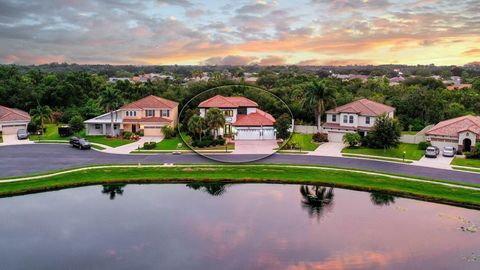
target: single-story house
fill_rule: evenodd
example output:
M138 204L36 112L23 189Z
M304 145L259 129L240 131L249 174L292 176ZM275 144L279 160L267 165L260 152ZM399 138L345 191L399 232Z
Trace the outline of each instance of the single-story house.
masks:
M27 129L28 123L30 123L31 119L30 115L26 112L18 109L5 107L0 105L0 132L5 135L16 134L18 129Z
M342 142L343 137L346 133L357 132L364 137L373 126L377 117L381 115L385 114L392 118L394 117L395 108L376 102L366 99L361 99L356 101L340 106L330 110L326 111L326 121L323 125L323 129L328 133L328 140L331 142Z
M477 142L480 142L480 116L467 115L443 121L434 126L425 133L427 142L428 140L433 145L442 148L446 146L451 146L463 151L471 151Z
M119 135L125 132L143 132L145 136L162 136L161 127L168 126L175 128L177 124L178 112L178 103L174 101L151 95L123 106L114 112L114 135ZM109 112L85 121L87 135L109 135L111 128L111 116Z
M257 103L245 97L228 97L217 95L204 101L199 104L200 114L201 117L205 117L206 111L210 108L217 108L224 112L225 118L225 126L219 129L219 134L223 134L225 136L231 136L236 140L272 140L276 139L276 132L274 125L276 120L272 115L259 109Z

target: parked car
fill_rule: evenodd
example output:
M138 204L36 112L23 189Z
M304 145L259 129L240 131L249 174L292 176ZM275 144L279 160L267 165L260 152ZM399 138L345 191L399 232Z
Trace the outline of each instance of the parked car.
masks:
M450 146L447 146L443 148L443 153L441 154L445 157L454 157L456 153L456 149L455 148Z
M29 134L26 129L21 129L17 130L17 137L19 140L28 139L29 135Z
M435 158L440 154L440 151L438 147L434 146L430 146L426 148L425 155L426 157Z
M90 149L91 147L91 145L89 141L84 138L73 136L75 137L71 137L69 142L72 147L76 147L83 150L84 149Z

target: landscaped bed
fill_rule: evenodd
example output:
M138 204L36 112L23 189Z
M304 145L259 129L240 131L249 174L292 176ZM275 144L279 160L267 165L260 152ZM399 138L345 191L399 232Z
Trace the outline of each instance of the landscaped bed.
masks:
M424 154L424 150L418 149L418 144L411 144L401 143L398 148L391 148L386 150L382 149L375 149L363 147L351 148L344 148L341 153L356 154L367 155L383 157L389 157L394 158L403 159L403 154L405 151L405 159L412 160L420 160Z
M199 181L206 182L232 182L303 183L327 185L370 191L377 191L388 192L395 195L458 205L480 208L480 190L470 189L480 187L476 185L439 181L413 177L404 178L398 175L388 174L376 174L372 172L360 171L354 171L350 169L332 168L282 164L284 165L198 165L162 166L154 167L147 165L131 165L127 167L123 165L115 165L118 167L94 168L70 172L53 176L47 176L43 178L16 182L0 183L0 196L5 196L58 189L77 186L112 183L159 183L172 181L179 182ZM452 184L456 186L447 186Z
M297 144L300 148L299 150L306 151L314 151L320 144L313 142L312 138L313 134L309 134L293 133L289 143L293 143Z

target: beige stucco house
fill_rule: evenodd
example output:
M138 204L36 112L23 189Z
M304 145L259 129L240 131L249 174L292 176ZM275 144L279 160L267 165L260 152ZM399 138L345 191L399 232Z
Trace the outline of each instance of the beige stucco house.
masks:
M114 135L119 135L125 132L143 132L145 136L162 136L162 126L176 127L178 116L178 103L174 101L151 95L123 106L114 112ZM106 135L110 134L111 121L111 117L110 113L106 113L97 117L85 121L87 135Z

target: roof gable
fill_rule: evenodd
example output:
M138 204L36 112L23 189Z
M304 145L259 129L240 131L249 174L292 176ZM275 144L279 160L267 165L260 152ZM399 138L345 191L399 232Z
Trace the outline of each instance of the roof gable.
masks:
M29 114L26 112L18 109L5 107L0 105L0 121L30 121L31 118Z
M139 109L152 108L168 108L172 109L178 106L177 102L162 98L157 96L151 95L148 96L133 102L125 105L120 108L123 109L136 109L141 108Z
M228 108L249 107L258 107L257 103L247 98L238 96L234 97L225 97L221 95L217 95L215 96L210 98L206 100L201 102L198 106L198 107L203 108Z
M382 114L391 112L395 111L395 108L386 105L381 103L376 102L366 99L362 99L355 101L335 108L327 111L326 113L356 113L363 116L378 116Z
M273 126L276 121L274 117L270 114L258 109L257 109L255 113L253 113L245 115L237 115L237 121L232 125L235 126Z

